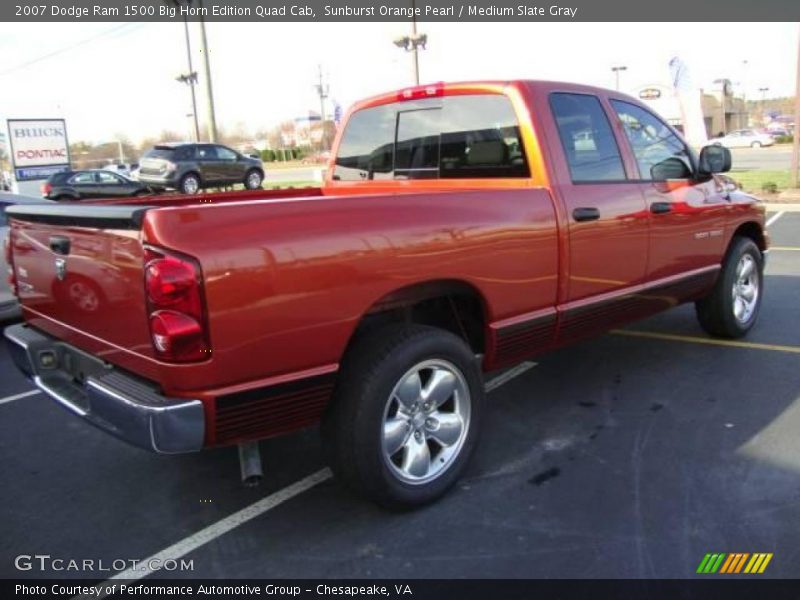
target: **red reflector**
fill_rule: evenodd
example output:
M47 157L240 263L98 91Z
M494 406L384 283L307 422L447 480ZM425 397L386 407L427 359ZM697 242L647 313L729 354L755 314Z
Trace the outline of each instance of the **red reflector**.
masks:
M194 361L208 358L208 349L205 342L203 330L199 322L191 317L177 312L163 310L150 315L150 325L154 347L157 355L161 358L178 361Z
M52 186L51 184L46 182L41 185L41 192L43 196L47 196L52 190Z
M444 96L444 85L441 81L437 83L405 89L399 91L397 95L397 100L400 101L432 97Z

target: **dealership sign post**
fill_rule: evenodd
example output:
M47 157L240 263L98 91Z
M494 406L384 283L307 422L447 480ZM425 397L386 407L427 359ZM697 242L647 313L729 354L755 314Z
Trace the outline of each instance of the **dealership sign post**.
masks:
M16 182L40 180L46 179L52 174L69 169L70 164L69 149L64 119L7 119L12 165Z

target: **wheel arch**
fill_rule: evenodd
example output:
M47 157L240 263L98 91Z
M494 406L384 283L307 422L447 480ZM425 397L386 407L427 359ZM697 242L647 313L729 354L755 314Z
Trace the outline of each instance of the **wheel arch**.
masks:
M420 324L434 326L451 332L463 339L477 355L486 352L488 339L487 332L489 319L486 299L476 287L462 280L450 279L442 279L421 282L395 289L375 301L362 315L346 346L345 356L356 340L382 326L394 323Z
M728 244L728 248L736 237L743 237L751 239L763 253L767 248L766 235L761 225L754 221L747 221L738 225L730 239Z

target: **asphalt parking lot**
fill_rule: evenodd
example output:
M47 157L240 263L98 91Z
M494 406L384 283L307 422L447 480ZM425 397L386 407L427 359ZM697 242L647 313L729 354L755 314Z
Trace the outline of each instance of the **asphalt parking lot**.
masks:
M407 514L388 513L350 495L326 474L315 430L261 444L266 478L258 489L241 486L235 448L175 457L155 456L125 445L73 418L40 393L0 402L0 577L79 577L103 580L113 573L16 571L13 558L21 554L49 554L54 558L124 560L162 555L193 560L193 571L168 573L176 577L341 578L351 577L668 578L692 577L706 552L769 552L775 555L762 577L800 578L800 318L800 213L787 212L770 226L772 245L760 322L741 345L712 341L701 330L689 305L604 336L542 357L532 367L492 391L480 447L464 479L450 494L432 506ZM32 390L32 386L15 371L4 348L0 352L0 400ZM257 502L256 516L232 515Z

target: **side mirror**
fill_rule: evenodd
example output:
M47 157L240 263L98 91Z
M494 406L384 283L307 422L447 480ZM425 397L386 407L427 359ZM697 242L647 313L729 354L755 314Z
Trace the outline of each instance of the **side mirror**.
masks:
M692 172L689 166L682 160L676 157L670 157L660 162L655 164L651 168L651 179L654 181L661 181L687 179L692 178Z
M250 158L257 159L261 159L261 156L255 153L252 153L248 155Z
M726 147L715 145L710 145L702 148L699 158L698 166L700 174L707 175L726 172L731 169L732 161L731 151Z

